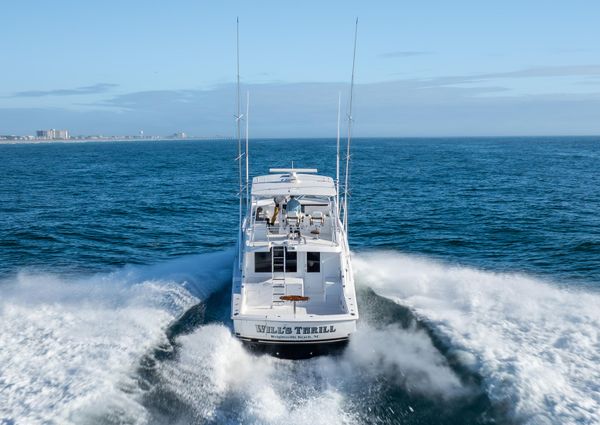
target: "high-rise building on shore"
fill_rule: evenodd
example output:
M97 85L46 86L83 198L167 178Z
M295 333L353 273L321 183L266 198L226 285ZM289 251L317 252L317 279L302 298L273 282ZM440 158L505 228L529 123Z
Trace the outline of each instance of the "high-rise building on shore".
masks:
M69 139L69 135L68 130L54 130L54 139L65 139L63 140Z
M69 139L69 134L68 130L67 130L48 129L50 130L37 130L36 133L37 138L58 140L65 140Z

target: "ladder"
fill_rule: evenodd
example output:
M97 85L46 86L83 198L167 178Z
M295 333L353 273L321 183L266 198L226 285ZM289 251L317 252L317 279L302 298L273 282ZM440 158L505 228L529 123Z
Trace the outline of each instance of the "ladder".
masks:
M285 248L282 246L274 246L272 249L272 306L284 304L284 301L279 298L286 295L285 280Z

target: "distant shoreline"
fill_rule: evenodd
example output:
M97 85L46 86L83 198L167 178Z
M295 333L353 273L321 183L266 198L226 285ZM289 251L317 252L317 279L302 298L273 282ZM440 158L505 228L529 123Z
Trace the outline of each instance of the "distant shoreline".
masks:
M79 143L91 143L98 142L102 143L107 142L128 142L173 141L227 141L234 140L231 138L221 138L217 137L213 138L196 138L192 137L182 138L153 138L149 137L147 138L106 138L84 139L42 139L20 140L0 140L0 144L56 144Z
M221 141L225 142L230 141L236 141L237 139L229 137L192 137L180 138L158 137L130 138L109 138L81 139L42 139L20 140L0 140L0 145L35 144L45 145L52 144L100 143L111 142L182 142ZM524 135L522 136L384 136L380 137L374 136L369 136L353 137L354 141L365 140L444 140L450 141L457 140L497 140L538 139L544 138L551 139L585 139L596 138L600 139L600 135ZM287 140L335 140L336 137L258 137L250 140L272 141Z

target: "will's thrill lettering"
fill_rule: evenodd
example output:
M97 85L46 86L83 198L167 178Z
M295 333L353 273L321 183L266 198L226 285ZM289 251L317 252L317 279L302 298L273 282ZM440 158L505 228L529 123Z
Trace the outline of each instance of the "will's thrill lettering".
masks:
M257 323L256 328L257 333L270 334L290 335L293 334L299 335L316 334L323 334L332 333L336 332L335 326L331 325L308 327L304 327L298 326L294 327L280 326L274 327L276 326L258 325Z

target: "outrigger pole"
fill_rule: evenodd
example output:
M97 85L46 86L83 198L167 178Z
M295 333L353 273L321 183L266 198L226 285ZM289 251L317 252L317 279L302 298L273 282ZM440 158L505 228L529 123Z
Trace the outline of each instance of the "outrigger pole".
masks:
M236 48L237 70L237 113L235 117L237 130L238 150L238 155L236 159L238 161L239 177L239 190L238 194L239 200L239 224L241 230L242 220L242 200L243 196L242 175L242 156L241 131L241 125L240 121L242 117L240 110L240 75L239 68L240 70L239 51L239 16L236 20Z
M249 100L250 96L248 91L247 93L246 112L245 119L246 117L245 140L245 160L246 182L245 180L246 188L246 210L249 210L250 197L249 194Z
M242 259L242 241L243 231L242 226L243 222L243 182L242 178L243 170L243 165L242 160L243 158L241 136L241 121L243 117L241 113L240 83L239 34L239 16L236 20L236 51L237 73L237 114L235 115L237 131L238 149L238 155L235 161L238 161L239 177L239 189L238 193L239 201L239 236L238 234L239 241L238 245L239 245L238 259L240 270L243 264Z
M338 218L340 213L339 194L339 190L340 168L340 121L341 99L341 91L338 95L338 102L337 125L337 132L336 155L336 203Z
M349 103L348 118L348 132L347 141L346 164L345 176L344 195L344 218L343 222L344 228L347 234L348 226L347 219L348 213L349 180L349 174L350 152L352 133L352 123L353 119L352 116L353 94L354 84L355 66L357 39L358 19L357 17L355 25L355 34L354 41L353 58L351 79Z

